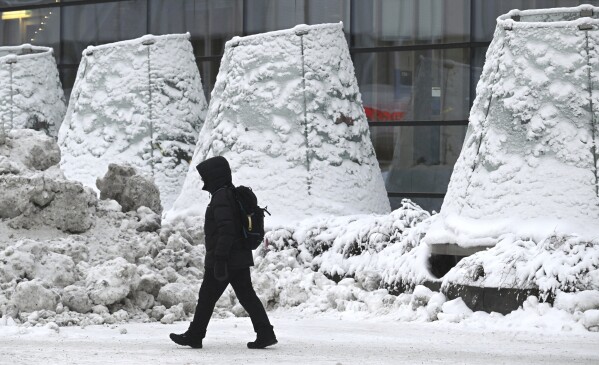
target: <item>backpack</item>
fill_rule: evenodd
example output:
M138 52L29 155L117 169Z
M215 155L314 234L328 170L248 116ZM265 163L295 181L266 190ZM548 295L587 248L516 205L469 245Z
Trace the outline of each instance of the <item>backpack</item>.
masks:
M251 188L244 186L238 186L233 189L235 198L239 205L242 223L243 235L244 243L246 247L252 250L256 249L263 241L265 232L264 227L264 222L265 212L269 214L267 207L263 208L258 206L257 199Z

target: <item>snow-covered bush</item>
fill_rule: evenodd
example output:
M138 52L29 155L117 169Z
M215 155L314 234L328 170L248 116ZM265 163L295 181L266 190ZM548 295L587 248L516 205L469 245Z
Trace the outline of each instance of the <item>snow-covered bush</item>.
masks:
M298 258L309 264L311 268L337 280L347 277L354 277L361 287L371 290L383 287L396 291L402 291L431 278L427 269L428 247L419 243L430 221L430 214L409 200L403 200L402 206L388 215L365 215L344 217L316 218L303 220L295 225L278 228L266 233L265 240L269 246L278 249L296 248Z
M531 239L538 243L553 235L563 236L578 235L583 243L599 238L599 199L598 188L599 126L593 106L597 104L599 66L597 33L589 29L596 29L598 20L583 14L597 14L599 8L585 5L573 8L514 11L499 17L493 40L487 51L484 69L476 90L477 95L470 113L468 130L460 156L455 166L440 214L427 233L425 240L431 244L453 243L462 246L492 246L504 240L506 234L515 235L514 243Z
M267 219L266 225L274 226L320 215L384 214L391 210L372 143L350 55L341 24L324 24L312 26L297 26L291 29L244 37L236 37L226 43L224 54L214 88L205 126L200 133L193 159L182 191L172 210L166 213L167 220L187 219L191 226L193 220L202 219L209 197L201 189L202 185L194 165L210 157L221 155L227 158L231 165L234 183L250 186L258 197L260 204L267 205L273 215Z
M26 44L16 47L0 47L0 146L10 130L25 128L39 130L51 136L56 137L66 111L66 104L52 48L35 46Z
M539 289L543 299L552 298L558 291L573 292L588 290L599 290L599 240L589 242L577 237L551 236L541 241L519 239L508 235L492 248L474 254L463 259L443 277L443 285L458 284L500 288Z
M63 154L61 165L67 177L81 182L87 186L95 188L96 179L105 174L110 163L128 163L153 177L160 190L163 207L169 208L177 196L187 173L197 136L203 124L207 106L188 33L179 35L145 36L137 39L90 47L84 50L64 122L59 132L59 143Z

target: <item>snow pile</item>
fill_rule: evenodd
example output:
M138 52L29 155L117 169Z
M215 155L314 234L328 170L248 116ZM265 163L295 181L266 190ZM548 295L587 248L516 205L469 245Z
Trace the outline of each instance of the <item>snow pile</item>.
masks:
M0 47L0 143L9 130L25 128L43 131L50 136L56 137L66 111L66 104L52 48L34 46L26 44L15 47Z
M104 176L110 163L128 163L153 177L160 189L163 205L168 208L172 204L180 190L187 172L198 134L203 124L207 106L188 33L184 35L146 36L136 39L87 48L84 52L73 89L66 117L59 133L59 143L63 154L61 165L67 177L81 182L95 189L96 178Z
M162 214L162 208L160 198L160 193L153 180L140 174L135 168L129 165L121 165L110 163L105 177L96 179L96 185L100 191L100 199L112 199L119 203L124 211L136 210L145 206L157 214Z
M212 97L205 127L201 131L190 169L181 194L171 211L165 216L168 221L183 219L193 220L203 217L209 197L202 189L195 165L208 158L219 155L225 156L231 164L234 183L252 187L261 205L267 205L273 216L266 224L286 223L320 215L346 215L372 213L389 213L390 207L372 144L347 44L340 24L326 24L313 26L299 25L292 29L233 39L227 43Z
M90 231L79 235L61 235L43 240L20 240L8 244L0 254L0 308L3 322L24 326L112 324L131 321L171 323L178 320L187 320L192 315L203 275L203 236L197 227L165 226L158 232L139 232L140 217L134 212L123 213L108 201L101 201L98 210L98 222ZM347 277L335 282L328 272L313 270L315 260L352 242L347 232L344 245L331 238L332 247L314 258L304 242L293 248L292 235L287 237L289 245L279 248L272 243L254 252L256 265L252 272L252 279L257 293L268 310L289 310L305 315L324 313L337 313L355 316L388 316L389 320L429 322L436 321L455 323L476 327L487 326L526 329L534 328L558 330L599 330L599 291L591 290L574 293L556 292L555 307L530 297L523 307L505 316L495 313L472 312L461 299L448 300L445 295L420 285L412 285L411 290L398 295L385 283L403 271L414 271L412 278L424 275L419 256L407 248L411 243L402 243L423 234L419 227L427 224L426 214L406 204L404 212L396 212L395 216L404 216L394 225L388 225L380 216L375 231L394 230L395 239L404 238L386 247L372 236L371 255L364 252L347 258L372 256L370 263L375 269L355 272L350 278L352 265L345 265ZM215 307L215 317L247 316L229 286ZM392 255L391 246L407 253L384 262L383 257ZM352 217L355 226L364 225L357 217Z
M541 242L554 234L559 236L578 235L585 243L599 238L599 151L598 147L599 130L593 106L597 104L599 66L597 54L599 38L596 32L583 29L598 29L599 20L586 17L585 13L599 13L599 8L581 6L576 8L521 11L513 11L499 18L493 41L488 50L483 73L477 87L477 95L470 114L468 132L459 158L455 166L441 212L424 239L429 243L451 243L463 246L492 246L504 240L506 234L514 235L519 239Z
M38 225L55 227L67 232L80 233L90 228L94 221L94 216L97 199L93 192L84 188L81 184L65 180L57 164L60 160L60 151L54 139L41 132L27 129L16 129L9 132L4 144L0 145L0 223L0 227L6 226L14 228L30 228Z

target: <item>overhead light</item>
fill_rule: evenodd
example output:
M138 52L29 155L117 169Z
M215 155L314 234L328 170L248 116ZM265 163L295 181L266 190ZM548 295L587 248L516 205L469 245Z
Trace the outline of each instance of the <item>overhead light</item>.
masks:
M23 10L19 11L12 11L2 12L2 16L1 19L4 20L22 19L31 17L32 12L29 10Z

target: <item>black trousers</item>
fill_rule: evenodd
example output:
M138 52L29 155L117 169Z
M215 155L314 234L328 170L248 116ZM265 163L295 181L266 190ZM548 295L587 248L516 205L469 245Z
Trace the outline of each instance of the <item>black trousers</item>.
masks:
M229 278L225 281L219 281L215 279L213 268L206 268L203 281L199 292L199 296L193 320L190 325L190 330L204 337L216 303L221 296L228 285L231 284L240 303L249 315L251 319L255 332L272 329L271 325L263 305L253 289L249 268L229 271Z

